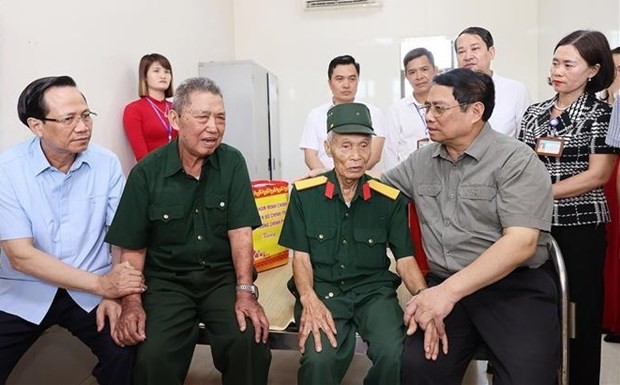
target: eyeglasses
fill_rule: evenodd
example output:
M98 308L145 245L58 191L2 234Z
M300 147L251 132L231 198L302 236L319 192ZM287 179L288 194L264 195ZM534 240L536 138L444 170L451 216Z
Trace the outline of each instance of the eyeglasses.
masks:
M418 107L419 111L423 114L426 115L427 112L429 112L435 117L439 117L443 115L446 111L453 108L465 106L471 104L466 102L467 103L462 103L452 106L433 105L427 104Z
M88 125L92 124L93 119L91 118L98 115L92 111L87 111L83 113L78 115L71 115L64 117L56 119L57 118L40 118L40 120L45 121L57 122L68 128L72 128L76 126L81 119L84 123L84 124Z

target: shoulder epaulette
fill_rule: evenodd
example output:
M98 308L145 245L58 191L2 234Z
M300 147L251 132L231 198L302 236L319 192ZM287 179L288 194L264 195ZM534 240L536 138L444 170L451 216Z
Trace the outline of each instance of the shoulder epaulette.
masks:
M326 183L327 181L327 177L325 176L319 176L311 178L308 179L300 180L294 183L295 186L298 191L304 190L309 188L318 186Z
M397 198L400 193L399 189L394 188L376 180L371 179L367 182L371 189L378 192L387 197L393 200Z

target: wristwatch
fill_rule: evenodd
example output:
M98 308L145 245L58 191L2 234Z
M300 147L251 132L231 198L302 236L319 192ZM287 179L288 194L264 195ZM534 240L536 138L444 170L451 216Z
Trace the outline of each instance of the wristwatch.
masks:
M259 296L259 291L257 286L253 284L239 284L241 285L236 285L236 291L241 291L250 293L254 295L257 300Z

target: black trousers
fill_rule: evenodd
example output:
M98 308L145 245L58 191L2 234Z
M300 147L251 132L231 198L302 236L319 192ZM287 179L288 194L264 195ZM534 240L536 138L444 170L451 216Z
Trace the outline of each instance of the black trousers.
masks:
M491 361L495 367L494 385L554 385L560 356L560 329L558 311L558 291L551 264L547 263L543 267L536 269L520 268L501 280L464 298L456 304L452 311L444 320L449 342L449 351L447 355L440 353L436 361L427 360L424 356L423 341L424 333L420 330L405 340L402 372L403 384L412 385L460 385L466 370L475 353L483 344L487 345ZM439 284L443 281L430 273L426 278L430 287Z
M40 325L33 324L17 316L0 311L0 384L4 384L18 361L45 330L54 325L58 325L68 330L89 347L99 360L92 372L100 385L118 385L131 384L135 357L135 347L122 348L116 345L111 338L109 326L107 322L103 331L97 333L96 320L96 309L88 313L78 306L64 289L59 289L48 312Z
M552 227L552 234L557 241L563 254L567 270L570 301L575 303L576 338L570 340L569 351L569 375L570 383L578 385L599 384L600 376L602 323L604 296L604 269L606 250L606 239L604 225L591 225L556 227Z

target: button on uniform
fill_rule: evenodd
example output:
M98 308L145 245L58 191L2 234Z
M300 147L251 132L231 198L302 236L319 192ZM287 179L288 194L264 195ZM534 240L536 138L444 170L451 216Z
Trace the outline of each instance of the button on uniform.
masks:
M197 238L197 240L201 241L203 238L203 236L202 235L198 235Z

